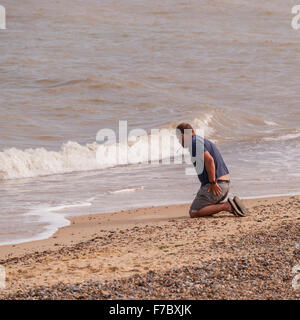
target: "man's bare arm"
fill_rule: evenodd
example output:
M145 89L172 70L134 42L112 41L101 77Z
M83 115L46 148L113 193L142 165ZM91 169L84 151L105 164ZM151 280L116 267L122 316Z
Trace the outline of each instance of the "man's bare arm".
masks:
M204 154L204 162L206 170L208 174L209 180L211 182L216 181L215 167L215 163L213 158L207 150ZM212 191L214 195L220 195L222 191L218 184L212 185L211 183L208 189L208 192Z
M216 180L215 171L215 163L213 158L207 150L204 154L204 162L206 170L208 174L209 180L211 182Z

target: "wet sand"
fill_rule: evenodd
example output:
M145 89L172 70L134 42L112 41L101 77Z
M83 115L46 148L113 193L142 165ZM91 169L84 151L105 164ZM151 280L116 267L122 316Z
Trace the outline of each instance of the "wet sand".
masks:
M292 288L292 268L300 262L300 196L245 200L251 216L237 218L228 213L220 213L212 217L196 219L190 219L187 214L189 205L164 206L131 210L114 213L84 216L71 219L71 226L60 229L50 239L0 247L0 263L6 268L6 290L0 289L0 298L5 299L192 299L300 299L300 291Z

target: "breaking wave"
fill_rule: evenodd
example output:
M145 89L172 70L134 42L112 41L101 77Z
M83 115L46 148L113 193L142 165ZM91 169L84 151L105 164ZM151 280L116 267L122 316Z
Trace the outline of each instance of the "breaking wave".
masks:
M70 141L62 145L59 151L50 151L44 148L27 149L23 150L12 148L0 152L0 180L30 178L34 177L83 171L99 170L122 165L145 163L169 160L187 153L187 150L183 150L176 138L175 133L175 123L167 125L165 128L158 129L148 134L139 136L129 135L128 140L109 144L102 144L95 142L90 144L82 145L74 141ZM194 129L198 128L207 129L206 135L214 131L208 126L212 119L212 115L204 114L202 118L198 118L193 121Z
M103 169L121 165L145 163L167 159L182 155L182 149L175 136L175 130L164 129L153 135L137 136L132 136L126 141L109 144L100 144L96 142L90 144L82 145L76 142L70 141L62 145L59 151L50 151L44 148L28 149L22 150L15 148L6 149L0 153L0 180L16 179L68 173L79 171L86 171Z

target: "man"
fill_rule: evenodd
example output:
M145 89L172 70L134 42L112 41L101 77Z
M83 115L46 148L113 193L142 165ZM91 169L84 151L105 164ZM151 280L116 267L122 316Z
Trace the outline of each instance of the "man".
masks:
M239 198L230 199L226 202L223 202L226 198L229 192L230 186L230 174L221 154L215 144L208 140L196 135L191 125L187 123L182 123L177 126L176 131L177 137L179 141L184 148L188 148L191 155L191 159L201 183L201 187L191 205L189 213L192 218L208 216L218 213L222 211L229 212L237 216L244 216L248 213L247 210Z

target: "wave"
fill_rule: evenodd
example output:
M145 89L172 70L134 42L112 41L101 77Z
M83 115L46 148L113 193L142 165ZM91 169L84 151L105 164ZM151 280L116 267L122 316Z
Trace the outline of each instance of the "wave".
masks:
M44 148L29 149L23 150L12 148L0 152L0 180L18 179L76 172L97 170L109 168L121 165L127 165L145 163L156 163L160 161L164 163L169 163L175 158L188 154L188 150L183 150L176 137L175 132L176 124L179 122L166 125L162 128L153 130L148 134L144 131L144 136L139 133L135 134L129 134L128 140L106 144L98 143L100 139L93 143L82 145L74 141L70 141L62 145L59 151L50 151ZM205 114L200 118L195 119L192 123L195 129L203 128L206 136L214 130L209 128L209 124L213 117L209 114Z
M296 133L290 134L281 135L283 136L271 137L266 137L262 139L265 141L283 141L292 140L296 139L300 137L300 132Z
M64 213L57 213L66 209L82 207L88 207L92 205L91 201L94 199L92 198L82 202L78 202L70 204L63 204L55 206L51 206L47 204L37 206L24 214L24 216L33 217L35 221L42 225L43 230L37 234L33 236L27 238L23 238L16 240L6 241L0 242L0 245L9 245L13 244L29 242L34 241L45 239L50 237L60 228L70 225L70 221Z
M85 171L99 170L119 166L138 164L159 163L168 164L179 157L188 155L188 150L183 150L175 135L175 128L179 121L165 123L161 128L148 132L131 134L127 140L118 142L114 140L111 144L103 143L99 143L99 140L89 144L82 145L75 141L70 141L62 145L58 151L52 151L42 148L21 150L16 148L7 149L0 152L0 180L18 179ZM273 131L272 136L266 137L267 132L259 131L253 136L253 128L254 124L248 118L243 122L242 131L239 125L240 119L232 118L230 114L224 110L213 111L204 113L193 120L189 121L196 130L203 129L199 132L214 142L231 141L237 141L237 139L249 143L260 141L265 141L288 140L295 139L300 137L300 132L282 135L275 138ZM254 125L278 127L277 123L270 120L259 123ZM233 119L230 123L228 119ZM229 122L232 126L227 126ZM237 131L233 132L233 128Z
M61 79L42 79L35 81L34 87L42 89L55 90L73 90L73 87L78 87L90 89L114 89L137 88L143 88L147 87L147 85L137 81L130 79L115 77L111 76L111 77L89 75L85 78L75 79L62 81Z
M124 193L133 192L140 191L144 189L144 186L139 186L141 187L130 187L118 190L110 191L107 192L107 194L117 194Z
M121 165L144 163L151 161L158 161L175 157L182 154L182 149L172 131L166 129L156 134L152 135L131 137L128 142L121 142L107 145L95 142L91 144L81 145L79 143L70 141L62 145L59 151L50 151L43 148L21 150L16 148L11 148L0 152L0 180L27 178L57 174L62 174L80 171L86 171L103 169Z
M264 120L264 123L269 126L279 126L279 124L273 121Z
M190 123L193 127L195 129L199 129L203 130L203 134L207 137L211 137L215 132L215 128L211 125L214 119L215 121L216 119L216 115L214 111L213 112L209 112L205 113L200 116L197 117L192 120L187 120L186 122ZM183 121L170 121L172 122L165 123L164 126L165 127L169 129L175 129L179 122L185 122Z

